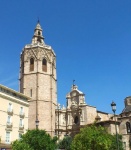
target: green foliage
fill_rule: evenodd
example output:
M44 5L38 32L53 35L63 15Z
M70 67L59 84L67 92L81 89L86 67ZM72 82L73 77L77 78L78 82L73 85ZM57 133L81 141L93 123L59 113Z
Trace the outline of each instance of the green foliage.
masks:
M80 133L75 136L72 142L71 147L72 150L117 150L116 140L116 136L114 135L109 134L106 130L106 129L100 126L99 126L91 125L93 126L86 127L82 129L81 129ZM123 150L122 146L122 142L120 141L119 140L120 150ZM121 136L118 137L121 138Z
M116 139L116 135L113 135L111 136L112 144L109 150L117 150L117 146L116 143L117 143ZM122 140L122 135L119 135L118 133L119 145L119 150L124 150L123 145L124 147Z
M12 150L55 150L56 148L56 144L57 138L55 137L52 139L49 134L45 133L47 132L43 130L29 130L23 135L22 136L20 140L17 140L12 143Z
M72 148L70 148L72 140L73 139L69 136L67 136L62 139L64 140L60 140L58 144L58 148L61 149L70 150Z

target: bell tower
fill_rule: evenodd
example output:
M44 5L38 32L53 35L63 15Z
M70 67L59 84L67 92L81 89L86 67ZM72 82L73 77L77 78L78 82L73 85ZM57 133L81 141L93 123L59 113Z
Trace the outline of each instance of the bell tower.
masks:
M56 84L57 86L56 73L56 56L51 46L46 45L44 41L44 38L42 34L42 29L40 25L40 24L39 20L34 31L34 35L33 35L31 44L27 44L22 51L20 61L20 92L32 98L29 102L29 120L28 125L29 123L29 129L34 129L38 126L36 126L36 121L39 121L39 129L44 129L52 136L54 135L55 125L55 109L57 101L57 89Z

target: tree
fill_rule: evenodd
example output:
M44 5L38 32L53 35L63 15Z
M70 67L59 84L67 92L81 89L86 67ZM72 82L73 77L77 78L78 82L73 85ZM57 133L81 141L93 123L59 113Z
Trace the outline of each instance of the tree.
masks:
M17 140L12 143L12 150L55 150L57 145L56 143L57 139L56 137L52 138L51 138L49 134L45 133L47 132L43 130L29 130L23 135L22 136L20 140Z
M109 134L105 128L101 126L97 126L93 125L92 126L88 126L84 128L81 129L79 134L76 135L73 140L71 145L71 149L74 150L117 150L116 140L116 136L114 135ZM119 141L120 149L121 150L123 150L122 143L122 141ZM121 136L118 137L121 138Z
M73 139L69 136L67 136L62 139L64 140L60 140L58 144L58 148L61 149L70 150L72 148L70 148L72 140Z

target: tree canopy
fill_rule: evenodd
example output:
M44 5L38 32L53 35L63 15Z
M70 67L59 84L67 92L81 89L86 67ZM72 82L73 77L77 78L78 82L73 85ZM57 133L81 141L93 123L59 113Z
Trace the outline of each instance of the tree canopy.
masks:
M116 135L113 135L109 134L105 128L101 126L97 126L93 125L92 126L88 126L84 128L82 128L79 134L75 135L75 136L72 142L71 147L72 150L117 150L116 139ZM121 138L122 138L119 134L119 144L120 150L124 150L123 149Z
M51 137L50 135L45 132L47 131L41 130L29 130L24 134L23 134L20 140L17 140L12 143L12 150L55 150L57 146L56 142L57 140L57 138L56 137L52 138Z
M61 149L70 150L72 148L70 148L72 140L73 139L69 136L65 136L63 139L58 142L58 148Z

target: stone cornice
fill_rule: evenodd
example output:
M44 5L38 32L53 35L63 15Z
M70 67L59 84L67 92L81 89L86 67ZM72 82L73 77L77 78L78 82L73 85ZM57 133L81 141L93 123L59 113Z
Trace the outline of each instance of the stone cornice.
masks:
M28 101L24 101L16 98L8 95L4 93L1 93L0 91L0 97L2 97L6 99L11 100L13 102L24 105L28 107L29 107L29 105Z

